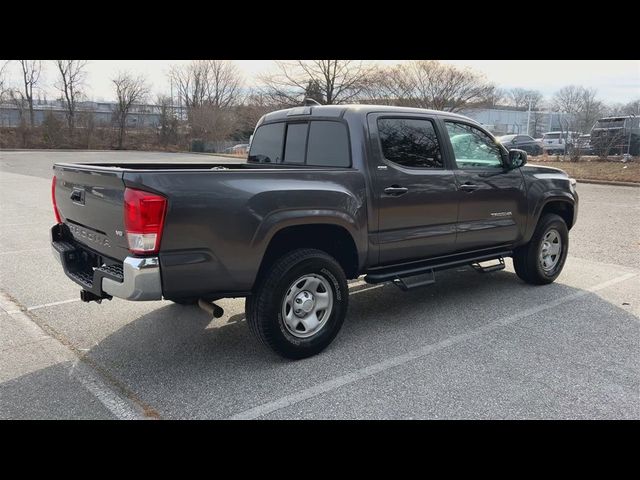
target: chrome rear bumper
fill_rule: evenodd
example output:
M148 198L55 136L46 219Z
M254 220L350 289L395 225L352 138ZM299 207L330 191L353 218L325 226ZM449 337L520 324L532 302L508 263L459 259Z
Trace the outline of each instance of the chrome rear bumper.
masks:
M142 258L130 257L126 257L123 262L123 282L120 283L109 278L102 278L102 290L106 293L112 296L128 300L142 301L151 300L162 300L162 294L159 257L148 257Z

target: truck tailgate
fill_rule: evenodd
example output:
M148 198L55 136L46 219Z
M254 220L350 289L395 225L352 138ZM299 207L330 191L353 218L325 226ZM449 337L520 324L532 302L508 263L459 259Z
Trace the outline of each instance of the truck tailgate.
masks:
M125 186L123 179L123 173L116 168L110 167L100 167L61 165L54 165L54 173L56 177L55 196L58 209L64 224L68 226L75 240L105 256L120 260L124 259L129 253L126 239L124 235L124 225L123 202Z

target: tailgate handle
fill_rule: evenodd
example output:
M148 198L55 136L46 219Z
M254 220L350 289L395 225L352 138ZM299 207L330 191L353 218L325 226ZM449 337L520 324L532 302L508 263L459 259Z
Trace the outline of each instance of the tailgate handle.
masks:
M83 205L84 205L85 201L84 200L84 190L80 189L74 188L70 196L70 199L75 203L79 203Z

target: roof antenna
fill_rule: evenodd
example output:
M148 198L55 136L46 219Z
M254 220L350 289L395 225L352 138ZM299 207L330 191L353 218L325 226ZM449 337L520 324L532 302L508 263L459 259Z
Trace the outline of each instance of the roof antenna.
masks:
M303 101L303 105L305 106L314 105L321 106L321 104L313 98L305 97Z

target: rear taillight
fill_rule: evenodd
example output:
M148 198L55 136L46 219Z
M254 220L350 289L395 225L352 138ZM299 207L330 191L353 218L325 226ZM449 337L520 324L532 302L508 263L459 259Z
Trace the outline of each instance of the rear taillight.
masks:
M155 194L139 190L126 188L124 195L124 223L129 249L133 254L144 254L157 253L159 249L167 203L166 198Z
M56 186L57 180L56 176L53 176L51 190L53 207L56 221L58 224L62 223L61 217L57 206L56 197Z

